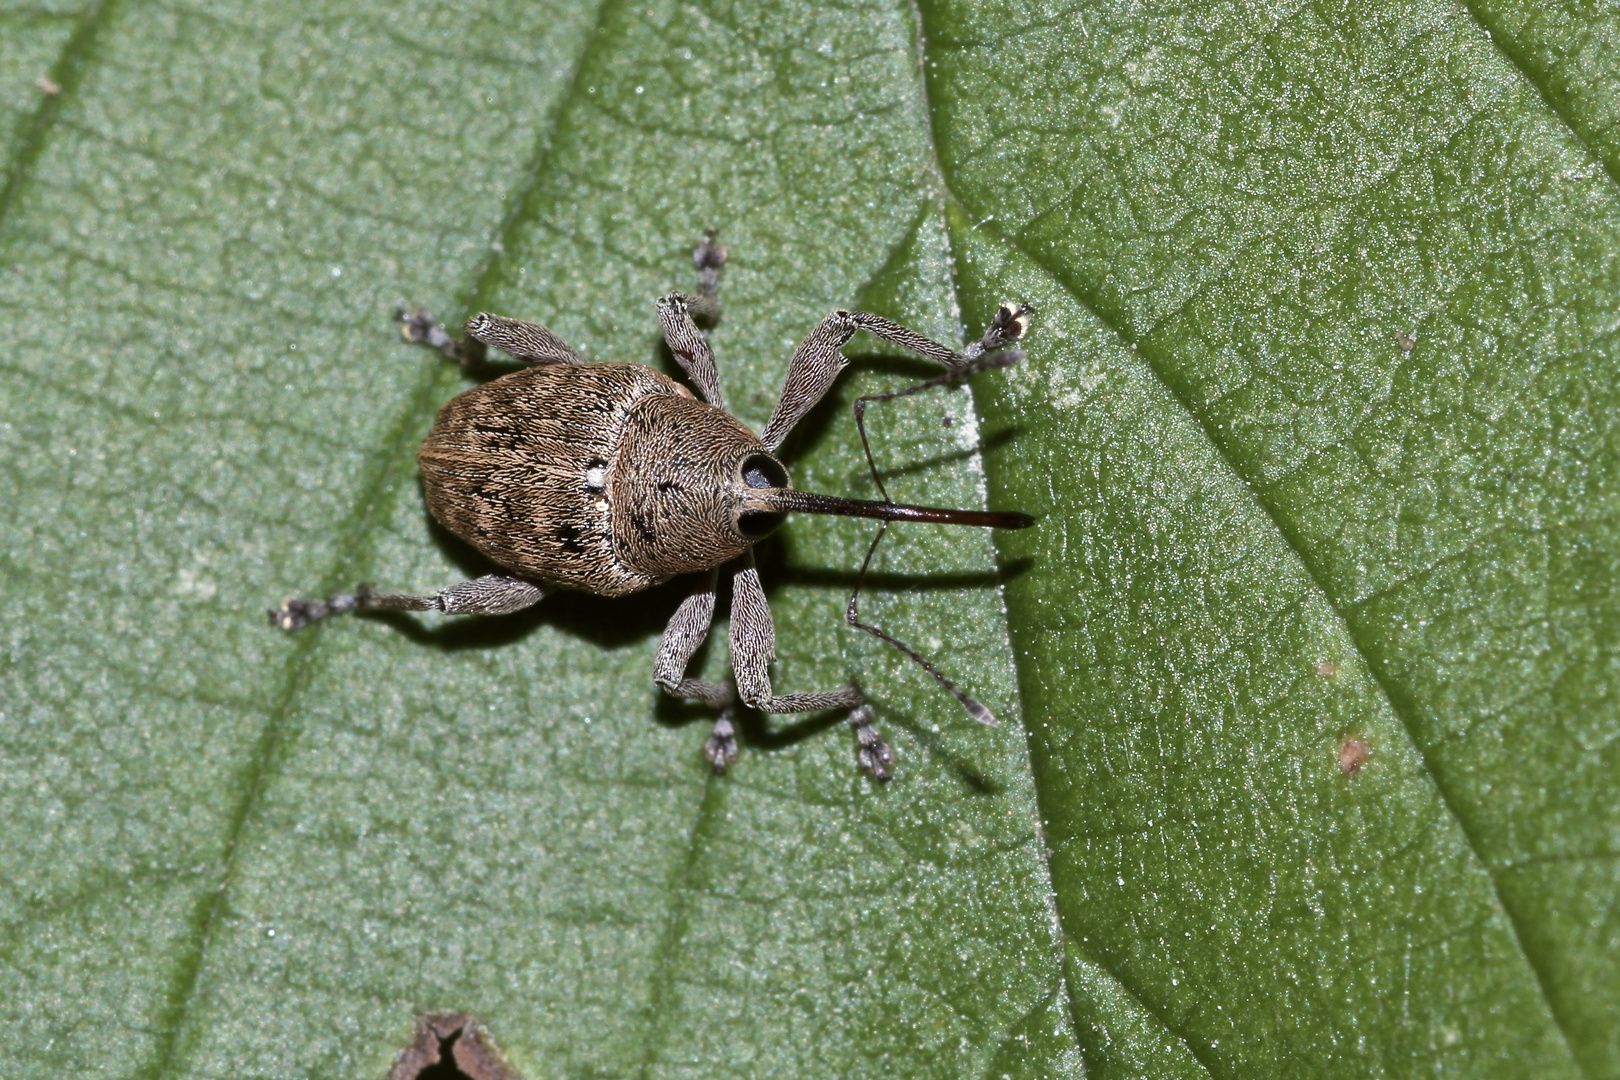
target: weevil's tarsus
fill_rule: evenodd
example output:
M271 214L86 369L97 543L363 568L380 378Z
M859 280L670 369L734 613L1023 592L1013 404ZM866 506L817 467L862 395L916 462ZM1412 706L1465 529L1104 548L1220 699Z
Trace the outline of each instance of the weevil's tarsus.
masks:
M884 521L870 544L846 607L846 620L853 627L863 631L891 645L932 675L946 691L955 697L972 719L986 726L996 726L998 722L990 710L977 700L964 692L930 661L908 645L875 625L860 621L858 610L858 595L877 548L886 533L888 523Z
M1030 310L1028 305L1021 302L1002 301L982 337L967 347L963 355L970 361L1022 339L1027 334L1030 323Z
M541 324L482 312L470 317L464 325L464 330L471 339L499 348L515 359L528 364L583 364L587 361L564 340Z
M879 782L888 780L892 777L889 768L895 760L894 750L883 739L873 724L874 715L869 705L863 704L852 711L847 721L854 730L857 747L857 761L861 770Z
M739 751L733 720L734 707L728 706L721 711L704 746L704 756L716 774L724 774L729 765L736 761Z
M503 575L487 575L448 587L433 595L378 593L368 585L362 585L353 593L339 593L322 600L307 600L289 597L268 613L271 624L287 632L293 632L330 615L359 611L395 610L400 611L438 611L445 614L466 615L501 615L523 610L538 602L552 590L530 581Z
M400 322L402 335L407 342L426 345L437 350L469 371L480 371L484 364L486 353L483 343L476 341L458 341L424 308L400 308L395 311L395 319Z
M721 271L727 260L728 254L726 248L717 242L718 230L711 228L705 231L703 239L693 251L693 262L698 274L698 296L688 298L689 309L695 318L711 323L719 318L720 310L718 287Z

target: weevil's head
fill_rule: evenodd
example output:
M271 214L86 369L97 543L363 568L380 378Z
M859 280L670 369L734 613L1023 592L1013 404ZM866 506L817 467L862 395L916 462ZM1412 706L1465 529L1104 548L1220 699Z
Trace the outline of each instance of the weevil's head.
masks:
M622 561L637 572L660 578L710 569L743 554L750 545L770 535L785 519L785 511L748 505L751 499L792 490L788 472L764 447L758 436L730 414L684 395L673 393L647 399L631 411L619 453L608 471L615 550Z

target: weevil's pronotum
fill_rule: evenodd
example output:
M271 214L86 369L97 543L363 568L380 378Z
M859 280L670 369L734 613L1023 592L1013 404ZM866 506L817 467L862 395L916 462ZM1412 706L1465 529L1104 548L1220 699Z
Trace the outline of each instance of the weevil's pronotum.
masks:
M774 625L752 556L752 546L776 530L791 511L882 520L862 568L863 576L888 521L905 520L1003 528L1027 528L1034 520L1021 513L943 509L893 503L873 467L881 502L796 491L774 452L848 364L841 347L860 329L944 366L945 375L905 389L858 399L854 415L865 447L864 406L950 383L1017 360L1019 353L997 351L1023 337L1029 325L1026 306L1003 302L982 337L960 353L886 319L861 312L833 311L797 346L778 402L762 433L756 434L727 411L712 350L693 318L718 316L717 282L726 254L711 232L694 253L700 291L661 297L656 304L664 339L700 395L658 371L637 363L588 362L544 326L485 313L473 316L464 327L473 341L496 347L529 366L466 391L444 405L417 456L429 510L440 523L510 573L486 575L425 596L375 592L368 587L322 600L287 599L269 615L273 624L291 632L329 614L361 610L439 611L448 614L497 615L520 611L560 588L619 597L689 574L695 583L665 629L654 666L655 683L677 698L701 701L721 710L704 756L720 772L738 756L732 713L737 701L762 712L784 714L848 708L862 770L887 780L894 753L874 728L872 711L856 682L825 692L776 694L768 670L775 653ZM721 571L731 575L731 682L715 683L686 677L686 666L708 633ZM910 647L858 618L859 577L845 613L850 624L883 639L926 668L982 724L995 718ZM424 312L401 312L406 336L466 361L463 348Z

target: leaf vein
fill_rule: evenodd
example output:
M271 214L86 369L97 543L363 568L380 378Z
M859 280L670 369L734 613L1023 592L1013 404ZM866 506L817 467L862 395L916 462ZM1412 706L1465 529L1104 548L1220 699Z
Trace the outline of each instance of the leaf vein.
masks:
M56 94L42 94L31 119L22 125L27 130L20 141L20 147L0 187L0 230L3 226L40 157L65 99L71 98L81 82L105 12L106 0L93 0L50 71L49 78L60 88Z
M1299 564L1310 585L1339 620L1347 636L1394 716L1404 729L1426 773L1434 785L1447 815L1455 822L1463 841L1490 883L1492 896L1512 933L1515 947L1536 981L1537 990L1575 1069L1585 1075L1574 1055L1563 1019L1557 1015L1547 988L1547 976L1524 948L1521 916L1505 903L1495 866L1485 858L1478 839L1458 810L1456 795L1443 784L1416 735L1413 706L1405 701L1391 674L1378 661L1360 633L1360 624L1332 597L1317 566L1301 542L1255 486L1264 479L1245 474L1189 400L1178 392L1152 356L1150 350L1131 349L1164 392L1195 424L1221 463L1248 493L1255 506L1264 514ZM1077 289L1047 268L1037 254L996 230L990 233L1040 268L1119 341L1124 350L1132 347L1121 328L1090 306Z
M1489 37L1494 47L1526 83L1536 91L1548 110L1555 117L1585 154L1602 169L1605 175L1616 188L1620 188L1620 175L1608 158L1598 152L1582 132L1565 108L1561 107L1551 88L1538 78L1516 49L1511 47L1506 37L1479 9L1478 0L1461 0L1461 5L1471 18Z

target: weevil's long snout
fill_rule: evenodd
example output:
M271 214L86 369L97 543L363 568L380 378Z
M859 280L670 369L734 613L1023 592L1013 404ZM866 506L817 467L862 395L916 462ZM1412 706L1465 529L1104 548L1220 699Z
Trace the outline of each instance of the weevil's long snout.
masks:
M1014 511L981 511L920 506L881 501L861 500L782 488L748 491L741 510L774 513L795 512L874 519L888 521L912 521L1022 530L1035 524L1036 519L1030 515Z

